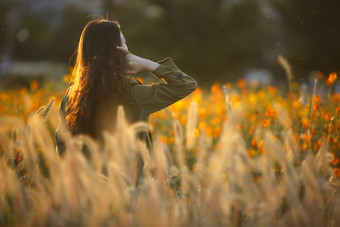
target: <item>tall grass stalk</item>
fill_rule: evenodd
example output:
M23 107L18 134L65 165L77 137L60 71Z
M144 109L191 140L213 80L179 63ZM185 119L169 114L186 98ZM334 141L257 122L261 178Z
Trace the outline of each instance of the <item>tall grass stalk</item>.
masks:
M188 167L185 161L185 155L188 150L184 145L185 138L180 123L174 121L175 144L173 152L178 161L176 166L169 160L168 149L157 135L154 144L154 152L149 152L144 144L138 141L136 134L149 128L145 123L126 124L123 110L119 109L117 131L104 134L104 145L100 145L87 136L72 136L65 126L61 127L60 131L67 140L65 156L60 157L56 154L52 134L48 129L57 127L58 110L52 106L46 118L35 116L30 120L30 128L21 120L11 117L0 117L0 225L11 226L335 226L339 226L340 220L337 215L340 209L339 183L334 179L329 181L332 173L328 166L330 158L325 141L315 157L310 152L304 158L292 136L292 123L282 106L276 105L279 121L284 128L285 139L276 137L270 130L263 132L264 144L263 154L256 157L248 156L245 140L236 128L242 119L243 110L241 106L235 109L224 126L218 147L209 147L209 139L202 128L198 140L191 147L197 151L197 160L192 171ZM135 184L138 173L137 163L140 155L144 162L143 176L140 185ZM84 144L88 147L89 155L85 156L82 149ZM14 128L18 134L14 140L12 136ZM283 143L288 147L287 152L283 148Z
M232 113L232 109L231 104L229 100L229 93L227 88L224 84L222 87L225 98L225 100L227 107L227 111L230 116Z
M313 91L311 104L310 111L310 118L307 132L308 134L308 151L311 151L311 137L310 133L312 129L312 118L314 110L314 101L316 93L317 78L315 78L314 81L314 86Z
M189 107L186 128L186 149L192 149L194 145L195 141L194 135L195 133L195 129L197 128L198 118L198 110L197 103L194 101L192 101Z
M287 80L287 81L289 88L290 92L292 89L292 87L291 87L293 79L294 79L292 68L287 59L280 54L279 54L277 58L277 60L281 67L284 69Z

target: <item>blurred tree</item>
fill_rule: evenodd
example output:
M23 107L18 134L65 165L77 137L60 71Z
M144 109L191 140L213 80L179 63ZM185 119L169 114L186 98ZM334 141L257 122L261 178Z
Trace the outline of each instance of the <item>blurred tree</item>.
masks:
M68 62L68 61L75 51L82 31L89 19L88 17L88 13L81 10L75 6L71 5L63 9L60 23L54 31L54 33L50 48L51 53L50 58L53 60Z
M47 60L67 62L74 52L77 46L81 32L88 19L88 13L83 11L72 5L70 5L62 10L60 21L56 27L51 26L50 21L39 14L33 13L27 13L22 16L18 24L15 34L16 34L13 55L15 59L32 61L33 60L39 61L40 60Z
M16 29L15 44L13 50L13 56L15 59L26 60L39 60L46 59L49 55L48 50L48 46L51 40L52 36L52 32L49 27L48 23L43 18L36 14L32 13L25 13L21 18Z
M8 3L5 1L1 1L0 4L0 50L2 50L4 48L7 41L7 37L8 35L6 29L7 31L7 18L6 18L8 11L10 7Z
M340 70L340 13L340 1L336 0L326 0L322 1L318 0L270 0L271 5L275 11L279 14L281 25L280 27L282 36L279 38L282 45L283 54L286 56L292 65L297 78L301 78L306 77L309 71L314 70L319 70L327 72Z

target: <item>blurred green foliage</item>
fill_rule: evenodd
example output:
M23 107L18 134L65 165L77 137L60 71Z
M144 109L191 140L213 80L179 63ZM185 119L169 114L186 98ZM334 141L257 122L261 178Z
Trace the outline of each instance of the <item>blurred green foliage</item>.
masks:
M41 16L34 14L28 13L23 15L19 23L18 28L16 32L20 32L20 29L26 29L27 33L27 39L22 42L15 38L15 45L13 49L13 55L18 59L25 59L34 60L47 59L51 56L50 53L50 47L53 40L53 34L47 22L40 17Z
M170 55L182 70L196 78L202 84L209 84L215 81L225 82L239 78L250 68L265 68L271 70L273 75L277 77L283 76L284 72L275 61L278 54L282 54L291 62L297 77L307 77L309 70L321 70L325 72L336 71L340 68L339 56L340 44L340 20L338 14L340 7L340 1L332 0L319 1L315 0L199 0L101 0L102 16L119 21L131 51L138 55L155 60L159 60ZM15 7L9 0L1 9L0 23L1 27L0 46L2 54L6 51L6 45L10 45L10 55L12 59L23 60L46 60L68 62L75 50L82 30L87 21L91 19L90 12L83 11L75 4L62 9L57 15L57 23L53 25L42 15L26 11L19 17L15 28L7 28L5 14ZM26 28L30 35L24 40L19 41L17 35L21 28Z
M51 51L53 60L66 60L70 58L75 51L77 47L78 41L84 26L86 25L88 19L87 17L88 13L82 11L73 6L66 8L62 13L60 25L56 28L54 32L53 43L53 47Z

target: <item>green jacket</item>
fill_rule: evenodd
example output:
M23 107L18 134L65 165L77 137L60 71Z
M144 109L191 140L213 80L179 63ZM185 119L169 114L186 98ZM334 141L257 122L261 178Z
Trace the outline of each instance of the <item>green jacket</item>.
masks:
M160 81L159 83L148 85L144 85L137 80L129 76L127 86L123 87L122 94L123 106L125 114L130 123L140 122L138 121L148 122L149 118L149 114L153 113L166 107L185 97L191 93L196 89L197 85L195 80L178 69L171 58L167 58L159 62L160 66L152 72L158 79L164 79L165 83ZM66 112L67 98L68 90L61 103L59 108L62 120L64 121L67 114ZM63 152L65 148L64 142L58 135L58 130L57 128L55 139L56 139L57 151L59 154ZM149 133L143 133L139 136L141 140L145 141L148 146L151 146L150 135Z

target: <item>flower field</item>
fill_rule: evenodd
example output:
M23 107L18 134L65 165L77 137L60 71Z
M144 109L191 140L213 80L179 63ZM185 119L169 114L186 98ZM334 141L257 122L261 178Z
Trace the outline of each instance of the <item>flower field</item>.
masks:
M326 94L324 98L317 94L309 95L304 87L300 88L297 84L293 84L295 87L295 92L288 93L284 98L275 87L270 86L263 88L258 88L257 86L247 87L246 82L240 79L234 87L229 84L224 85L233 93L223 91L223 85L217 83L208 90L197 89L189 98L180 101L176 103L169 108L158 112L152 115L151 121L154 131L159 132L162 136L162 141L171 146L174 142L174 133L171 123L167 119L177 120L185 128L190 127L191 122L188 122L188 108L192 102L196 103L195 115L197 115L197 122L193 127L192 131L194 138L198 138L200 133L204 133L211 142L212 149L219 145L223 124L228 121L232 110L242 106L243 110L242 119L237 128L244 138L249 156L254 157L263 154L263 132L267 130L272 131L277 138L281 140L283 149L285 149L284 141L285 137L283 124L286 123L292 128L292 135L297 145L297 149L304 154L308 152L317 153L321 147L322 141L326 142L328 151L334 156L331 165L336 176L340 178L340 165L339 161L340 155L340 94ZM280 122L278 110L285 109L289 117L286 122ZM316 81L315 87L322 83L326 83L331 86L334 84L327 81ZM329 78L336 76L336 74L331 74ZM193 149L193 158L196 151Z
M327 75L319 74L312 86L308 87L292 83L289 92L283 95L273 86L248 85L243 79L234 84L215 84L208 89L198 88L193 94L163 110L155 113L150 118L150 127L153 137L155 152L150 155L143 146L135 142L135 132L147 129L147 125L140 123L130 126L123 122L124 114L121 109L118 115L122 122L120 133L105 136L107 146L100 153L95 142L84 136L71 137L65 127L62 131L69 139L65 158L60 159L55 153L54 132L58 124L58 106L65 91L52 92L33 81L29 88L0 92L0 195L0 225L11 226L96 226L100 225L129 226L338 226L340 207L339 183L340 173L340 94L331 92L338 75L334 73ZM145 162L144 178L139 188L135 188L133 183L136 177L136 151L141 154ZM91 157L88 161L80 152L79 144L86 144L90 147Z

